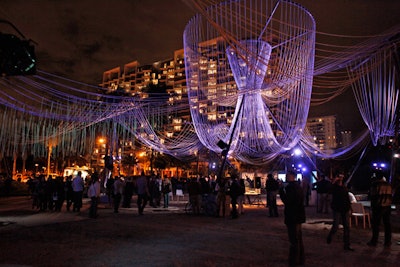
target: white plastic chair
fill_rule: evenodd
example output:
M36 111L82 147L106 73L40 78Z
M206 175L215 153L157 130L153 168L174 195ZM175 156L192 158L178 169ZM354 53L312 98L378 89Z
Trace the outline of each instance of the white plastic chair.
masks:
M366 222L368 222L368 226L371 227L370 216L371 215L367 212L366 212L362 203L357 202L355 203L351 203L352 210L350 218L350 226L351 228L352 219L353 217L355 221L355 225L358 226L358 218L362 218L363 220L363 227L365 230L366 226Z

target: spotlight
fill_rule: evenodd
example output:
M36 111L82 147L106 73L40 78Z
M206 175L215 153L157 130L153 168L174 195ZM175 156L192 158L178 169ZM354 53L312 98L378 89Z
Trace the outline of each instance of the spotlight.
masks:
M36 73L36 58L34 48L30 40L26 40L23 34L11 23L5 20L0 20L0 23L6 23L13 27L14 29L23 39L18 38L16 35L10 34L0 33L0 74L5 76L22 75L31 75Z
M294 155L297 156L301 156L302 154L302 152L300 148L295 148L293 152Z

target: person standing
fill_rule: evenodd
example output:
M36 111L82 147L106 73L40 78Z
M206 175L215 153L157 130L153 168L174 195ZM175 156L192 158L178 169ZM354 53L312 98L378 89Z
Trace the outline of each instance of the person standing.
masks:
M84 182L82 176L82 172L80 171L79 170L76 177L72 180L73 196L73 212L78 211L79 213L82 206L82 201L84 186Z
M334 180L331 190L332 199L331 204L331 208L333 212L333 223L330 231L327 238L327 244L331 244L333 235L337 232L340 220L343 226L343 235L344 249L350 251L355 251L350 245L350 240L349 217L351 208L351 204L347 188L343 183L344 175L340 173Z
M217 217L221 216L224 217L225 217L226 211L226 195L228 184L227 180L226 179L222 179L216 182L215 191L217 194Z
M267 195L267 206L269 209L269 217L278 217L277 200L277 195L279 188L279 183L278 181L274 179L272 174L267 174L267 179L265 184Z
M317 211L319 213L326 213L327 215L329 208L329 203L330 201L329 196L330 189L332 185L329 179L329 178L322 174L320 175L320 179L316 184L316 189L318 198Z
M143 215L143 212L148 200L149 194L150 196L149 191L148 182L144 172L143 170L141 173L141 176L136 180L137 196L138 194L137 203L139 215Z
M91 181L88 190L88 196L91 200L91 205L89 211L89 217L92 218L97 218L98 214L97 213L98 202L100 197L100 184L98 175L95 171L95 173L93 173L91 177Z
M376 181L373 182L371 186L370 195L372 215L371 222L372 220L372 236L371 240L366 244L369 246L376 246L378 239L379 235L380 221L383 220L384 230L384 247L391 247L391 221L390 219L391 215L392 193L392 189L391 185L387 182L382 173L377 173L376 177Z
M55 204L55 211L56 211L60 212L62 208L65 198L65 194L64 189L65 185L64 184L63 177L61 176L57 176L55 180L56 195Z
M111 208L113 206L114 192L114 187L113 185L115 180L114 180L111 175L107 180L106 178L106 195L107 193L108 202Z
M284 204L284 213L285 217L284 221L287 227L288 235L290 244L289 255L289 266L304 265L305 260L304 251L304 247L302 237L302 223L304 223L306 218L305 214L304 201L304 197L302 189L298 182L296 180L296 174L290 170L286 175L286 180L288 183L285 187L281 187L279 191L281 199Z
M245 186L244 179L240 179L239 182L240 189L240 193L238 197L237 196L238 210L238 214L244 214L244 205L245 190Z
M303 190L304 196L304 204L307 208L309 206L309 202L311 194L311 189L309 179L308 177L303 176L302 180L301 181L301 185Z
M114 185L113 183L114 197L114 213L118 213L119 212L119 208L121 201L124 187L124 183L123 182L119 176L115 176Z
M201 193L201 185L197 180L197 178L193 178L189 181L188 188L189 198L189 202L191 203L193 210L193 214L200 215L202 197Z
M170 180L167 178L165 178L163 182L162 180L162 191L164 199L164 208L168 208L169 204L169 197L170 193L172 190L172 186Z
M73 196L72 179L72 175L68 175L70 176L67 176L64 189L65 193L66 205L67 211L70 211L70 207L71 207L74 201L73 200Z
M131 208L131 201L134 191L134 185L132 179L132 177L128 177L126 182L125 185L124 190L122 207L125 208Z
M230 193L231 205L231 218L234 219L238 218L237 203L237 199L241 192L239 183L237 179L237 175L236 174L232 174L231 177L229 195Z
M159 189L159 185L157 183L156 177L153 171L149 179L149 194L150 192L149 199L149 205L155 208L156 207L158 207L156 203L157 194L158 195L160 195Z
M155 200L155 205L158 207L162 206L161 205L162 187L163 180L159 174L157 174L156 177L156 189ZM170 187L171 193L172 191L172 184L170 180L166 177L171 185Z
M57 193L55 184L55 180L53 179L52 175L49 175L46 182L46 190L45 192L46 196L47 208L51 211L53 211L55 205L55 201L57 197Z

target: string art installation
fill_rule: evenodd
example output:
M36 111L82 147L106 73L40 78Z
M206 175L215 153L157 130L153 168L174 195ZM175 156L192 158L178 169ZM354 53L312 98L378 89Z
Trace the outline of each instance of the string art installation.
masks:
M311 95L314 64L315 24L313 17L306 9L290 1L269 1L244 0L223 2L208 7L191 19L184 31L184 43L189 102L193 125L202 144L210 150L223 152L218 144L220 140L229 146L229 154L233 157L247 163L263 164L297 145L305 128Z
M149 149L184 159L193 159L203 149L227 155L241 162L257 165L262 165L289 153L297 145L309 156L332 158L359 153L371 139L373 144L383 143L390 137L396 135L396 125L398 109L398 67L394 67L400 44L400 25L373 36L349 36L317 32L313 16L305 8L291 1L279 0L191 0L187 1L198 13L188 22L183 33L186 81L181 90L187 90L188 102L171 105L164 96L148 94L145 98L141 93L127 96L106 94L107 89L85 84L38 70L36 75L5 77L0 77L0 161L5 157L25 159L29 156L63 158L80 156L89 157L96 145L97 137L104 136L108 138L110 154L123 148L118 142L139 142ZM317 146L314 135L306 125L310 108L324 104L351 89L358 109L367 129L349 145L325 150ZM187 114L179 131L165 131L176 114ZM351 45L338 45L344 41L353 40Z

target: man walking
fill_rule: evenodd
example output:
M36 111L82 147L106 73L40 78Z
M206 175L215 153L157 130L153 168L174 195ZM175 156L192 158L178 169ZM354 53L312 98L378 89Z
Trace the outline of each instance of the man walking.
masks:
M298 182L295 179L296 176L294 172L289 171L286 175L286 181L289 183L284 187L280 188L280 197L284 204L285 223L287 227L289 240L290 244L289 257L289 266L304 265L305 260L304 251L304 247L302 237L302 225L305 221L305 217L304 198L302 189Z
M343 182L344 174L339 174L335 179L333 185L331 189L332 197L331 207L333 212L333 223L330 231L327 238L327 243L330 244L332 240L333 235L337 232L339 223L341 220L343 227L343 233L344 249L350 251L355 251L350 245L350 239L349 218L351 207L350 199L349 196L348 191Z

